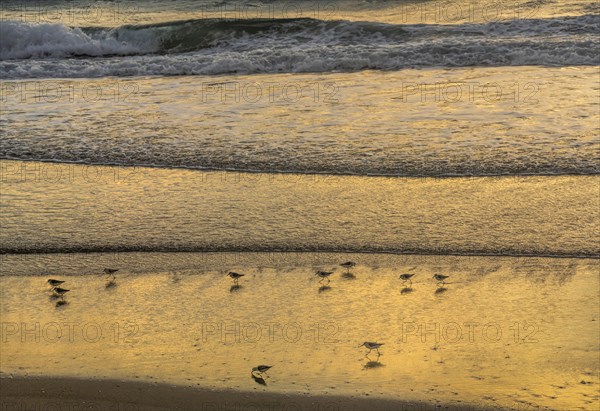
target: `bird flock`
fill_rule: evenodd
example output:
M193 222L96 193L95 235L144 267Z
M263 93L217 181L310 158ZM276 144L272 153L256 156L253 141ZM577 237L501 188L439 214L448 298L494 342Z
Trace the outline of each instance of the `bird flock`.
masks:
M328 285L331 282L330 277L335 271L328 271L318 270L314 274L320 278L319 283L322 284L326 279ZM416 275L413 273L404 273L399 275L399 279L402 280L404 285L412 286L412 278ZM340 264L340 266L346 269L345 276L347 278L355 278L355 276L349 277L346 275L350 273L351 269L355 267L356 263L352 261L348 261ZM239 280L246 275L244 274L231 271L226 275L233 279L235 286L239 286ZM439 286L445 285L445 280L449 278L449 275L438 274L434 274L432 278L436 280L436 284Z
M57 308L58 307L69 303L64 298L66 293L70 291L69 289L62 288L61 285L66 282L64 280L50 279L46 280L50 287L51 296L49 297L52 299L59 299L56 303ZM116 284L116 278L115 273L120 270L109 268L105 268L104 272L107 276L106 288L114 287Z
M266 385L263 374L273 366L260 365L251 369L251 374L253 379L259 384ZM379 342L365 341L359 347L364 347L369 350L364 356L370 359L369 355L374 349L377 354L377 362L382 354L379 350L384 344ZM335 271L328 271L318 270L314 274L321 279L318 282L322 285L325 280L326 284L321 288L329 288L327 285L331 282L330 277ZM346 278L357 278L350 272L357 264L351 260L340 264L340 266L346 269L344 276ZM231 288L240 288L239 281L246 274L230 271L227 275L233 280L234 284ZM412 280L415 275L414 273L402 273L399 277L405 287L412 287ZM432 278L435 280L438 287L443 287L449 276L441 274L434 274ZM444 288L438 288L438 292L445 290ZM410 290L410 288L406 288L403 290Z
M51 299L59 299L56 304L57 307L66 304L65 294L71 290L60 287L65 281L50 278L46 281L50 285ZM251 377L258 383L262 385L266 385L265 378L268 378L267 371L273 367L268 365L259 365L251 369ZM378 342L366 341L357 347L364 347L369 350L365 355L368 359L374 349L377 354L377 362L382 354L379 350L384 344ZM116 285L116 278L115 273L119 271L118 269L108 268L104 268L103 272L107 275L106 282L106 289ZM328 285L331 282L330 277L335 271L327 271L319 270L314 274L320 278L319 283L322 284L326 279ZM239 281L246 274L230 271L226 275L233 280L234 284L231 288L240 288ZM350 271L357 265L352 261L348 261L339 265L347 270L344 275L345 278L356 278ZM404 285L412 286L412 280L415 275L414 273L404 273L399 276ZM445 281L450 276L439 274L434 274L432 278L435 280L438 287L445 285Z

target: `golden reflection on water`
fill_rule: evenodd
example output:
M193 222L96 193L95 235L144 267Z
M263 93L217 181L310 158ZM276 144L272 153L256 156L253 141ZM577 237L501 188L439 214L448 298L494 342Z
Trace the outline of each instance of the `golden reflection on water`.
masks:
M455 175L597 173L598 148L597 71L595 67L526 67L490 67L314 74L225 75L216 80L207 76L151 77L18 81L8 84L15 89L40 90L40 95L15 93L7 95L3 114L8 123L1 146L7 158L50 159L98 164L149 165L221 169L400 175ZM87 88L103 92L98 98L86 98ZM65 91L61 98L43 94L56 89Z
M598 260L471 257L391 257L371 255L351 271L355 279L345 277L339 268L326 286L313 273L318 269L335 269L333 255L322 261L317 253L311 265L288 262L278 266L237 265L235 255L224 254L218 263L245 274L234 291L226 269L194 269L133 274L126 266L117 274L116 285L106 289L104 275L63 276L71 290L65 299L69 303L57 308L48 295L44 277L3 276L1 281L3 332L2 373L106 377L163 381L187 385L327 394L370 395L408 399L495 406L544 405L552 409L591 409L597 404L599 312L597 302ZM259 364L273 365L262 387L250 377L251 368ZM380 356L360 346L365 340L383 343ZM402 271L416 273L410 288L397 278ZM430 277L439 272L451 275L441 286ZM338 255L337 261L346 261L348 256Z
M159 169L103 167L11 161L0 161L3 170L2 223L0 241L5 249L15 251L116 250L294 250L408 251L426 253L479 253L597 255L600 251L595 241L600 221L600 185L598 176L451 178L447 179L233 173ZM44 178L45 173L56 173L57 179Z

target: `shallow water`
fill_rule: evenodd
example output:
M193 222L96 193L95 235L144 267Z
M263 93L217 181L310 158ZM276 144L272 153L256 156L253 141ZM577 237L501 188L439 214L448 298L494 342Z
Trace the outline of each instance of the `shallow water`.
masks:
M140 168L126 168L2 161L3 178L0 247L4 252L30 253L96 251L331 251L455 254L559 255L594 256L599 254L597 235L600 219L600 176L556 176L456 178L436 179L280 174L259 174Z
M22 273L29 267L29 276L4 274L1 278L3 333L3 374L52 375L138 379L211 387L363 396L369 395L454 404L559 410L592 409L599 404L597 354L600 313L596 303L598 260L536 258L305 254L185 254L126 253L119 255L45 255L45 267L68 284L67 304L57 308L49 297L37 256L4 256L4 263ZM316 269L335 269L339 261L356 260L355 279L345 279L339 266L326 289L313 274ZM274 365L266 386L258 386L250 377L250 368L261 363ZM126 264L117 275L116 286L107 289L100 267L108 262ZM357 346L367 339L384 343L380 357ZM230 269L246 273L237 290L225 273ZM437 287L431 276L438 272L451 274L444 287ZM410 290L396 277L403 272L416 273Z
M371 71L351 73L155 77L13 81L4 81L2 90L5 101L1 125L0 157L27 160L47 160L76 163L245 170L405 176L474 176L505 174L596 174L600 172L597 97L599 86L596 67L474 67L461 69L404 70L391 72Z

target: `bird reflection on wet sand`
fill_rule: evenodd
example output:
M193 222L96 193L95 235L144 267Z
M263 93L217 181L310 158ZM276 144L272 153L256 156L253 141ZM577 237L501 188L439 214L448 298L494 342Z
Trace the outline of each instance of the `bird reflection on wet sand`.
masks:
M117 285L116 281L111 279L106 282L105 287L106 289L110 289L116 287Z
M327 285L324 285L320 287L319 286L318 293L321 293L329 291L333 288L332 287Z
M435 292L436 295L439 295L445 293L448 289L444 287L438 287Z
M349 272L345 272L347 273L342 274L342 276L341 276L343 279L352 280L356 279L356 276L353 274Z
M404 295L405 294L409 294L413 292L415 290L411 287L405 287L401 289L400 293Z
M373 369L378 368L386 366L380 362L378 361L380 360L373 361L371 360L366 363L363 368L366 369Z
M231 286L229 291L232 293L240 291L243 287L244 286L237 284L235 284Z
M251 374L251 377L257 384L265 386L267 385L265 379L260 376L254 375L256 374Z

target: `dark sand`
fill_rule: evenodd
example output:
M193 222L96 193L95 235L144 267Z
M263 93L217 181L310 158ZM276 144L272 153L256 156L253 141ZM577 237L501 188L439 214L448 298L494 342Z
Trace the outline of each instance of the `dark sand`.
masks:
M4 378L0 379L0 407L1 411L48 410L106 410L114 411L137 410L190 410L213 411L276 411L280 410L293 411L311 410L322 411L385 411L468 410L484 410L479 407L418 403L372 398L357 398L338 396L320 396L256 392L246 392L231 390L214 390L141 382L110 380L92 380L68 378L22 377Z

